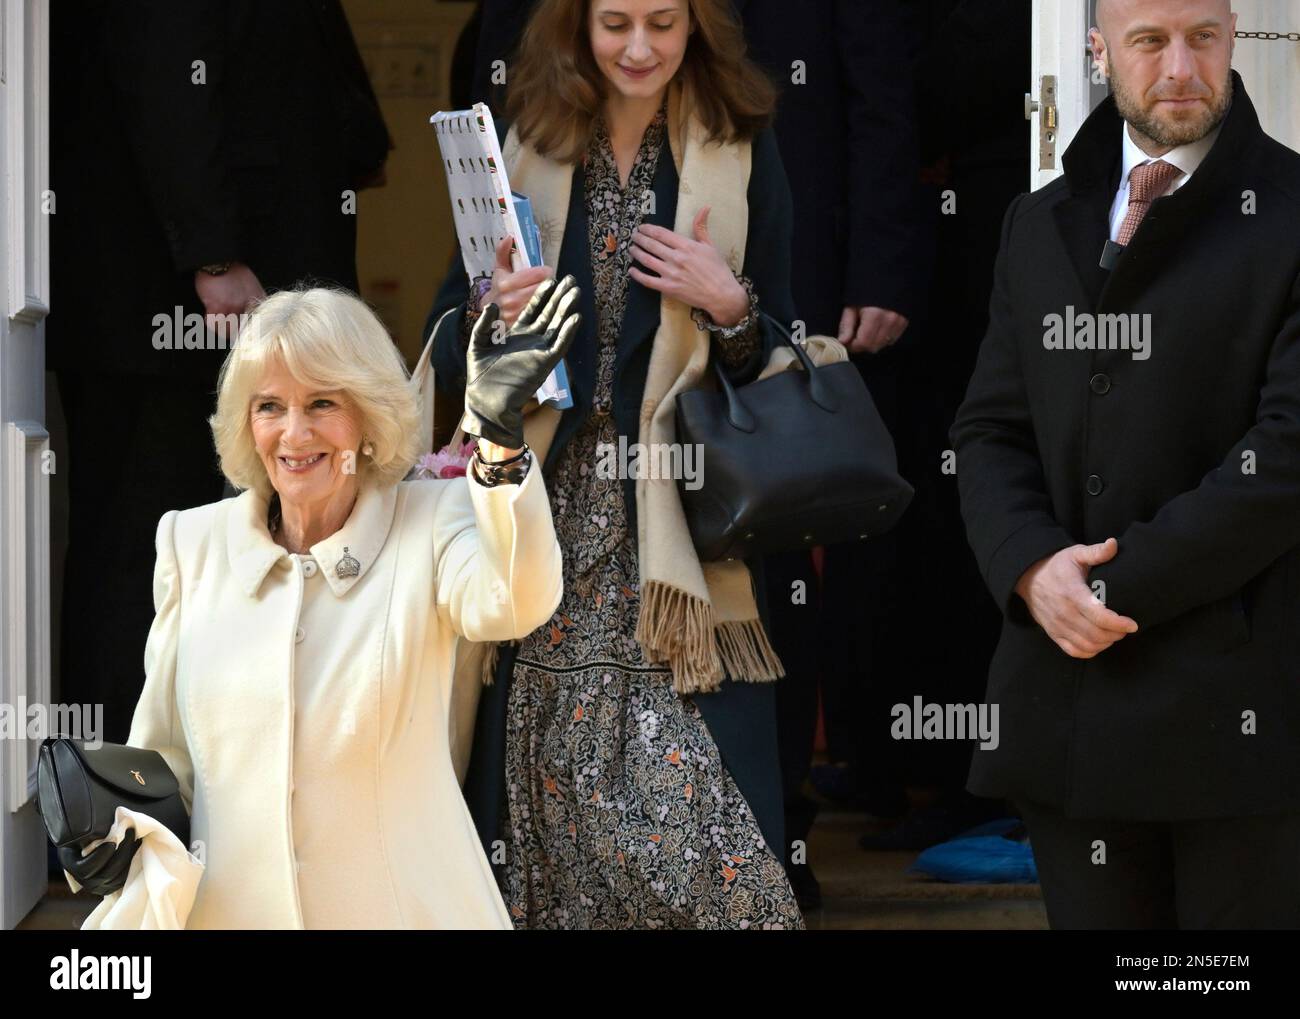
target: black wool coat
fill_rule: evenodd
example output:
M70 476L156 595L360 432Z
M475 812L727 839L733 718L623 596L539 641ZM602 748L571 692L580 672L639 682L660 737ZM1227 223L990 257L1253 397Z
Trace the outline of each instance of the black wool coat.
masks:
M1005 617L986 696L1000 707L1000 746L975 752L968 788L981 795L1025 797L1063 809L1070 816L1145 819L1215 818L1300 810L1300 193L1300 156L1264 134L1239 76L1234 73L1235 98L1211 152L1185 185L1154 203L1132 241L1109 272L1098 265L1120 176L1122 122L1111 98L1094 110L1064 155L1065 176L1011 204L1005 218L986 337L963 405L952 429L964 519L982 572ZM1119 555L1089 573L1109 607L1136 620L1140 629L1090 660L1069 658L1032 620L1013 586L1031 564L1071 544L1100 542L1116 536ZM1047 349L1049 315L1065 316L1074 313L1149 315L1149 357L1136 359L1128 349Z
M776 747L774 685L726 679L718 692L693 696L729 770L754 813L768 843L780 857L783 834L781 786ZM770 127L754 138L748 198L749 222L743 273L753 281L762 311L789 326L796 316L790 292L791 195L774 135ZM568 215L558 260L557 279L572 274L581 290L579 306L583 321L566 357L574 406L564 412L543 465L544 477L552 472L562 450L591 412L597 362L596 313L590 261L583 167L574 166ZM515 649L503 645L495 680L482 694L464 793L490 859L492 843L499 837L504 776L505 717ZM629 279L627 301L615 357L612 411L620 433L631 444L638 441L638 421L653 339L659 325L661 294ZM457 252L430 312L424 335L436 334L433 360L439 389L450 395L464 395L466 359L459 338L469 284ZM643 221L674 229L679 176L665 138L653 180L654 212ZM772 350L784 341L767 320L762 321L762 350L731 378L743 384L757 375ZM635 480L625 479L622 486L631 532L636 530ZM749 560L762 617L766 618L760 560ZM498 119L498 133L503 141L509 126Z

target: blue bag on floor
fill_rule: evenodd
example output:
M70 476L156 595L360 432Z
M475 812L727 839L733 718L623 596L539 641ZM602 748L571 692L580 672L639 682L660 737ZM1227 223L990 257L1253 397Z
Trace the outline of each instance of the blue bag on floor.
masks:
M1013 817L980 825L947 842L925 849L908 870L948 882L979 883L1036 883L1039 879L1030 843L1007 839L1002 835L1022 823Z

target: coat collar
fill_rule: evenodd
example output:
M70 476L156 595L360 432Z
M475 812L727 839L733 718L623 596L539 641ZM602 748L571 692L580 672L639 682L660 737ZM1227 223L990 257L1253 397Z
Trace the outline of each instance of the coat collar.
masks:
M1123 122L1112 94L1101 102L1085 121L1062 157L1062 165L1071 194L1079 195L1100 189L1110 189L1121 155ZM1233 101L1220 127L1219 136L1191 179L1174 194L1159 200L1184 205L1211 197L1226 180L1246 149L1252 146L1262 132L1257 115L1239 74L1233 70Z
M1098 308L1154 271L1158 260L1150 259L1145 270L1137 271L1127 251L1122 255L1114 270L1108 273L1098 263L1110 231L1110 211L1121 181L1124 121L1112 96L1107 96L1087 118L1061 159L1069 195L1055 207L1054 213L1064 244L1090 304ZM1242 157L1264 133L1240 76L1233 70L1233 101L1218 129L1218 136L1191 178L1173 194L1157 199L1130 247L1151 243L1166 246L1175 242L1178 235L1198 220L1192 213L1210 199L1217 198L1230 183ZM1119 291L1114 288L1118 279L1122 285Z
M310 551L332 592L341 598L365 574L378 557L390 531L395 512L397 496L396 485L380 486L363 482L352 512L341 529L311 547ZM232 500L227 519L227 551L230 568L248 597L256 597L267 574L277 563L290 561L290 554L273 540L267 527L268 497L250 489ZM356 561L356 575L339 576L338 565L346 556Z

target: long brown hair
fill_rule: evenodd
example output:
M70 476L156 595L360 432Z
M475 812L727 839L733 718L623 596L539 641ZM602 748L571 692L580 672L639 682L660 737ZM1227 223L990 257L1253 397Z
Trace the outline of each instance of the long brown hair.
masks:
M507 96L507 115L521 138L541 154L569 164L580 160L590 143L608 82L593 58L588 25L591 0L541 0L526 27L510 77ZM776 88L759 67L747 57L743 30L727 0L687 0L687 10L696 30L689 35L683 60L673 80L681 82L692 112L704 126L708 141L732 142L751 139L771 121L776 101Z

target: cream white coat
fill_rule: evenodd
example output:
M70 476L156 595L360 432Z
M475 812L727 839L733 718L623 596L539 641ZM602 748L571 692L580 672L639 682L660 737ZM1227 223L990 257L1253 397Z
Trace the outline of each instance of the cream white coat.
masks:
M456 641L518 639L548 620L562 598L561 557L537 463L521 485L486 488L464 478L364 487L344 528L299 557L273 543L266 526L266 501L255 493L164 516L158 527L154 593L156 616L145 650L146 681L127 742L159 751L177 775L192 816L191 847L205 866L187 928L508 928L510 923L459 788L480 683L476 674L452 679ZM358 562L359 575L348 578L335 570L346 554Z

